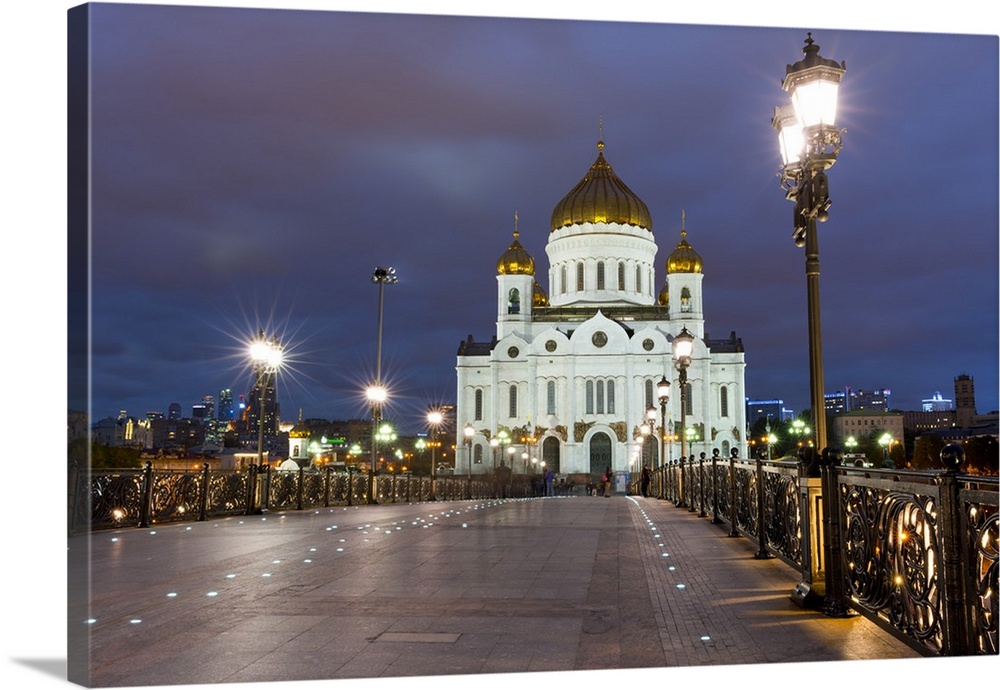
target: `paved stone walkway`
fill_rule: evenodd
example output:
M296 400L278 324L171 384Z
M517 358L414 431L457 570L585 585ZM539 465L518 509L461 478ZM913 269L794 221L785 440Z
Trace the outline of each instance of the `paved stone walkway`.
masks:
M341 507L92 534L92 621L87 623L91 638L91 686L98 687L614 669L666 668L783 662L919 658L919 654L861 616L837 620L796 606L789 597L799 573L777 559L757 560L751 543L687 511L658 500L617 496Z

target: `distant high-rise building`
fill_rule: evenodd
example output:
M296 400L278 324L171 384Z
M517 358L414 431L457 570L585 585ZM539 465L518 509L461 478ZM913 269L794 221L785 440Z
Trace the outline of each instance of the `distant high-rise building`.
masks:
M925 399L922 402L922 411L928 412L945 411L949 411L954 409L953 401L949 399L944 399L940 392L935 392L931 398Z
M956 422L959 427L967 427L971 426L976 415L974 385L973 378L967 374L961 374L954 379L955 399Z
M748 428L752 428L756 424L758 420L768 418L775 422L786 421L790 420L794 418L794 411L784 407L784 403L782 399L768 400L754 400L746 399L746 416Z
M849 411L861 410L878 411L889 411L891 391L888 389L874 389L869 391L859 390L851 392L849 406Z
M219 396L219 404L217 418L223 421L231 421L235 419L235 411L232 390L227 388L220 391Z
M848 396L846 391L839 391L834 393L827 393L824 395L826 414L829 415L841 414L848 411Z
M168 420L172 420L174 421L182 419L182 408L179 403L173 402L168 407Z

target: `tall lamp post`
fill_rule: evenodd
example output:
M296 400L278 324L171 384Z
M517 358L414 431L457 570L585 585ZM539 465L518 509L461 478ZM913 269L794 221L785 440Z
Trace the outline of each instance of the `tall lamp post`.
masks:
M376 353L376 367L375 378L367 392L372 411L372 429L373 439L369 472L369 493L368 504L376 504L376 493L374 485L375 474L374 470L377 452L375 438L380 419L382 407L387 397L386 390L381 378L381 356L383 323L384 289L385 285L398 283L398 279L393 267L375 267L371 281L379 286Z
M661 468L665 466L667 453L666 446L666 411L669 400L670 388L670 382L663 376L657 386L657 392L660 409L660 461L659 465Z
M429 430L431 453L431 478L430 501L436 501L435 487L436 481L436 463L435 452L437 444L437 436L440 426L443 421L443 414L439 408L430 408L427 414L427 419Z
M690 365L693 351L694 336L684 327L680 333L673 339L673 349L674 363L679 375L681 418L681 430L680 435L681 447L679 493L679 501L677 505L681 507L685 507L684 494L685 487L684 474L684 464L687 458L686 430L687 394L687 370Z
M820 318L818 223L827 221L830 203L826 170L833 166L842 147L842 132L835 125L839 84L846 70L846 64L823 58L809 33L805 42L803 60L787 66L782 88L789 94L790 104L775 109L771 125L777 131L783 163L779 175L787 200L795 202L793 238L797 247L804 247L807 291L811 402L817 452L825 449L827 444Z
M475 429L471 423L464 427L464 434L467 451L468 478L471 482L472 474L472 443L475 433Z
M257 470L262 470L264 466L263 453L264 439L266 390L270 388L275 390L276 397L275 378L283 358L283 349L277 337L273 336L269 339L265 337L263 330L260 330L257 337L250 345L250 357L253 365L258 396L257 404L258 428L257 451ZM252 512L256 512L255 508L256 498L255 493L248 497L248 509ZM253 482L254 490L257 482Z

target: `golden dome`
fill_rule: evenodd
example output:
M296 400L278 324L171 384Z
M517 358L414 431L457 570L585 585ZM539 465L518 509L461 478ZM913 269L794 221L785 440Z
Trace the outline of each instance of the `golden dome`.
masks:
M617 223L641 227L651 231L652 225L650 214L644 202L619 179L603 156L604 142L598 141L599 154L586 175L556 206L551 216L551 231L576 224L591 223Z
M549 306L549 298L543 287L536 281L533 285L533 301L532 303L534 307L545 307Z
M497 262L497 270L498 274L515 274L534 275L534 260L518 241L519 232L516 229L513 234L515 239Z
M686 239L686 230L682 229L681 234L681 240L668 258L666 263L666 267L668 274L679 273L702 273L703 266L701 257L691 246Z
M657 298L657 304L661 306L668 306L669 302L668 295L668 287L665 283L659 292Z

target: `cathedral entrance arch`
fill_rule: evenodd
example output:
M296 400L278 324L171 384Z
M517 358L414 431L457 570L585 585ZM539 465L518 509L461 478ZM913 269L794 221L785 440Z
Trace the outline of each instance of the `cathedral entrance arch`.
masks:
M605 432L597 432L590 438L589 447L589 472L592 474L601 474L610 466L612 466L612 444L611 439Z
M557 475L560 471L560 446L559 441L556 437L550 436L543 441L542 446L542 459L547 469L551 468Z

